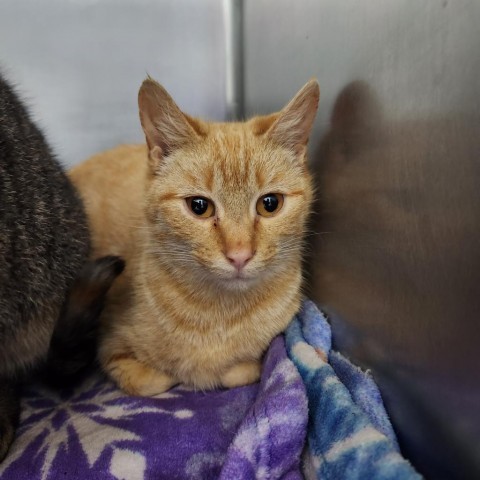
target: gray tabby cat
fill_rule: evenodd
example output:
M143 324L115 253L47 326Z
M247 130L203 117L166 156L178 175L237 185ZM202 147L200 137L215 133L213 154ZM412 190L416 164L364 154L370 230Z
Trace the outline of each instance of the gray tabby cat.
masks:
M78 378L83 370L95 358L95 331L104 296L114 279L123 270L123 261L117 257L106 257L94 262L88 262L89 246L89 233L82 204L76 192L46 143L40 131L30 119L26 110L10 86L0 77L0 460L4 457L12 441L19 414L18 388L20 381L33 372L42 373L43 378L51 383L64 385Z

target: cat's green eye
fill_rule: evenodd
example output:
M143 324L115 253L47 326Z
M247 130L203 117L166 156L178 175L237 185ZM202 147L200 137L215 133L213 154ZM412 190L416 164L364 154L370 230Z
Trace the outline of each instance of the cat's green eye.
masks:
M265 217L271 217L277 214L280 209L282 208L284 200L284 196L282 194L274 193L269 193L259 198L256 205L256 209L258 214Z
M190 197L186 199L187 205L192 212L197 216L204 218L212 217L215 212L215 208L213 202L203 197Z

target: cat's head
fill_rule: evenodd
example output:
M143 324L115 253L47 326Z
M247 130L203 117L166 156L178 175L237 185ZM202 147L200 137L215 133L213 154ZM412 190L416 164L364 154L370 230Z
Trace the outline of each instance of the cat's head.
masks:
M139 92L140 119L145 133L149 151L149 175L146 210L153 233L149 248L167 268L195 275L198 280L210 282L231 289L245 289L259 281L299 267L305 226L313 195L311 177L306 164L306 146L318 105L319 85L314 79L307 83L284 109L272 115L257 117L242 123L211 123L192 118L182 112L162 86L149 78L142 85Z

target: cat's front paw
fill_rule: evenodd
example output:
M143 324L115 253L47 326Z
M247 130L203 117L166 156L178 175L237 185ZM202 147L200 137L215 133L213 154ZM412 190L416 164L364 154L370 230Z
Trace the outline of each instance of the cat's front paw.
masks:
M227 388L232 388L247 385L255 382L259 380L261 372L261 366L260 362L243 362L235 365L228 370L222 375L221 380L222 385Z
M106 370L122 390L131 395L139 396L150 397L163 393L168 390L178 382L172 377L158 370L152 368L131 357L124 358L114 358L104 366Z

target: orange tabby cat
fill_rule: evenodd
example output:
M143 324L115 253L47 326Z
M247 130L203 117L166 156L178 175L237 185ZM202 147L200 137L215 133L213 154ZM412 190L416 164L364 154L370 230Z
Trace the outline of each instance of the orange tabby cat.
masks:
M312 198L312 181L306 163L306 145L318 105L319 87L315 80L309 81L281 112L242 123L211 123L192 118L182 112L162 86L148 77L139 90L140 117L148 146L122 146L94 157L72 170L71 177L84 198L92 230L95 255L114 254L125 258L127 266L123 279L113 287L103 319L104 326L99 355L104 370L128 393L147 396L158 394L180 382L201 389L246 385L259 379L261 357L272 339L286 327L300 305L301 261L303 234Z

